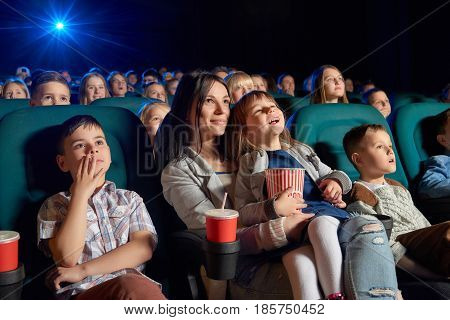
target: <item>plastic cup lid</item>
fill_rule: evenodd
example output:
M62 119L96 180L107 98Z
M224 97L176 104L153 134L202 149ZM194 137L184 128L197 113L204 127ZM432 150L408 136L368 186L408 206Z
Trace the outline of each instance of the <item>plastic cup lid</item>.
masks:
M0 244L4 244L18 240L19 240L20 236L18 232L12 231L0 231Z
M230 219L237 218L239 215L238 211L233 210L229 209L210 209L212 210L208 210L205 214L207 218L208 217L218 219Z

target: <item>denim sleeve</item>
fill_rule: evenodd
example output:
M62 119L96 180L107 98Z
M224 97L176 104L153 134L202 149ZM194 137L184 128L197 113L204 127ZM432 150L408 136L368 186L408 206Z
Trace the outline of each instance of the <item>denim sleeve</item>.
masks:
M428 159L425 163L425 173L422 178L418 186L418 191L419 195L423 198L437 198L450 197L450 156L435 156Z

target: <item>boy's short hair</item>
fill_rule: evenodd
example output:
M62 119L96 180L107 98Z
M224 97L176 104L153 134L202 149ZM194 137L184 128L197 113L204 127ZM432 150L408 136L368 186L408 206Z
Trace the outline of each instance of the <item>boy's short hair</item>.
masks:
M156 69L154 68L148 68L150 69L146 69L142 74L142 79L143 79L147 76L152 76L159 80L160 79L160 75Z
M384 126L379 124L365 124L360 126L355 127L346 133L343 139L343 144L345 152L349 161L353 164L352 158L351 157L353 153L357 150L359 144L362 140L366 134L368 130L378 131L381 130L387 132Z
M67 120L60 125L60 131L57 148L57 153L60 155L64 155L64 143L65 139L73 134L79 127L83 126L83 128L89 127L95 127L101 129L103 132L103 128L99 122L93 117L89 115L77 115Z
M370 104L370 99L371 95L377 92L384 91L378 88L373 88L365 92L362 96L362 102L365 104Z
M283 73L280 75L279 76L277 80L277 84L281 84L284 78L288 76L292 77L294 80L294 78L291 74L287 73Z
M450 115L450 108L448 108L448 109L440 113L434 117L433 122L435 126L435 136L446 133L445 131L448 119L449 119Z
M65 78L59 73L55 71L45 71L35 76L37 77L33 78L32 83L30 89L31 93L31 97L34 97L38 90L39 86L49 82L57 82L62 84L66 86L69 92L70 92L70 88Z

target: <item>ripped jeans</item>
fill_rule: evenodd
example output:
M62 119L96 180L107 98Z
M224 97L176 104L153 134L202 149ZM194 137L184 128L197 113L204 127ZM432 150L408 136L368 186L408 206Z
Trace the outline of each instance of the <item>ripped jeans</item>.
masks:
M338 236L344 257L344 288L346 296L351 299L395 300L398 290L394 259L383 225L376 217L364 215L352 217L341 225Z

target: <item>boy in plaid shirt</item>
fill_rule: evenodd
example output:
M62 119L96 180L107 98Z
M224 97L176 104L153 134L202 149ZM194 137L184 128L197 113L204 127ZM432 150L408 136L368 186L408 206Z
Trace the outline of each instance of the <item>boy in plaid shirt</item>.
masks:
M62 132L58 147L57 163L62 172L70 172L73 182L69 191L56 194L46 200L38 213L38 247L55 261L58 266L47 274L47 284L54 288L58 298L85 299L165 299L158 284L142 274L145 262L150 260L157 243L157 237L155 229L141 197L134 192L116 188L113 182L104 180L111 163L111 155L100 123L92 116L82 115L73 117L62 124Z

